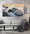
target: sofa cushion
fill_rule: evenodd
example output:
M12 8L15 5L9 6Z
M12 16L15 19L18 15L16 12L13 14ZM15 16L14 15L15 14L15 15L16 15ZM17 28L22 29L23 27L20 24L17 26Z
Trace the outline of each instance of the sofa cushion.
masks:
M12 24L12 21L7 19L2 21L4 21L4 24Z

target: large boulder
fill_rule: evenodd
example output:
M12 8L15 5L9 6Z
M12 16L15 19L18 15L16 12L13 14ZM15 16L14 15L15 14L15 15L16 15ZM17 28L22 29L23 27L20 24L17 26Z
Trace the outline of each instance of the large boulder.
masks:
M13 13L17 16L22 16L23 14L21 10L17 10Z

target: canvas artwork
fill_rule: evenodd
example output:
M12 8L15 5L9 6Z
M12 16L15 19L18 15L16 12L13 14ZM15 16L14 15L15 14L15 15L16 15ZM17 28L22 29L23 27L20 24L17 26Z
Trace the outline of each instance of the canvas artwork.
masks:
M3 17L19 17L23 15L24 13L24 5L22 4L3 4L2 7L3 7L2 12L3 10Z
M27 13L30 14L30 5L28 5L27 8Z

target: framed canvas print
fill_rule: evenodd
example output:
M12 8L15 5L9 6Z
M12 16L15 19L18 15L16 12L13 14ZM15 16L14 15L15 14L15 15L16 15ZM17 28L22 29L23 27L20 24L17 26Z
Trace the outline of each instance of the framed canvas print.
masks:
M2 12L3 10L3 17L18 17L23 16L24 12L24 4L3 4L2 7L3 7Z

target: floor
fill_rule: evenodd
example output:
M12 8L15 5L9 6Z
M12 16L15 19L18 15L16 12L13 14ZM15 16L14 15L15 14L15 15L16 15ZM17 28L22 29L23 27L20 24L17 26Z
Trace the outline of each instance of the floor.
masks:
M0 34L30 34L30 31L21 32L13 31L0 31Z

